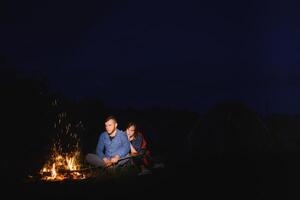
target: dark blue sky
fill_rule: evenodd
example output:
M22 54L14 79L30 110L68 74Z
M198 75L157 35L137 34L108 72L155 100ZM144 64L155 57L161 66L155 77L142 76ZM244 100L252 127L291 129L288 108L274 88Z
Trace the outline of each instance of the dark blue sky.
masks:
M210 106L222 100L242 100L258 111L265 112L267 103L271 112L279 112L300 113L300 67L300 48L299 3L295 1L227 1L216 0L204 2L168 1L92 1L86 2L72 1L68 2L40 1L9 1L2 6L0 52L19 68L29 74L41 74L47 77L51 87L62 92L68 96L76 99L87 96L97 96L109 105L141 107L146 106L170 106L200 111L204 111Z

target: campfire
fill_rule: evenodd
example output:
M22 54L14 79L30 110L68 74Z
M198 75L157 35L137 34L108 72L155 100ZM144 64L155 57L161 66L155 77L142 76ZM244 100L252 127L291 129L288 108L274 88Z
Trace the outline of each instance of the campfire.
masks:
M72 124L67 122L66 113L59 113L57 122L53 125L57 133L57 137L50 151L50 155L42 168L39 173L41 176L41 180L46 181L52 181L75 180L86 179L88 176L88 174L82 170L82 166L80 162L81 160L81 151L79 147L79 140L75 132L78 128L83 127L80 121L76 126L70 125Z
M85 179L86 177L85 173L80 172L81 167L80 162L80 151L78 150L68 153L60 153L54 144L51 157L41 170L40 172L42 179L41 177L42 180L51 181L60 181L68 179Z

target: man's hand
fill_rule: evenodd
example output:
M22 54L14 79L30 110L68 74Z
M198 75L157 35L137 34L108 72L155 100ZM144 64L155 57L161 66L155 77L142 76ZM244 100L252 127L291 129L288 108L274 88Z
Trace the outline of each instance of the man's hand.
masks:
M119 155L115 155L111 160L112 163L116 163L120 160L120 156Z
M103 160L106 166L108 166L112 165L112 161L108 159L105 157L104 156Z

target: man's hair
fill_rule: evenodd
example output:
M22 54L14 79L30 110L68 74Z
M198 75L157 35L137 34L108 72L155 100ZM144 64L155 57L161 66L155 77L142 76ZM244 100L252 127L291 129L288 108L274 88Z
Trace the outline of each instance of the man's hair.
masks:
M105 118L105 123L110 120L114 120L117 124L117 120L115 116L111 115L112 116L107 116L109 117Z

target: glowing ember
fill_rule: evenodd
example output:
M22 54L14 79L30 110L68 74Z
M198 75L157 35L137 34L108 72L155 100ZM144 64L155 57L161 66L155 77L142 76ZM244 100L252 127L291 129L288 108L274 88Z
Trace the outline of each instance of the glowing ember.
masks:
M76 134L73 134L71 129L72 127L70 123L66 123L66 113L62 113L58 115L58 123L54 123L54 128L57 129L58 137L57 141L54 144L51 150L50 158L48 160L40 171L41 179L47 181L60 181L68 179L83 179L87 178L87 174L80 172L81 167L80 160L81 156L80 149L78 143L78 139ZM63 143L67 143L67 146L62 146L62 139L64 139ZM74 127L82 126L80 121L79 125L73 126Z

